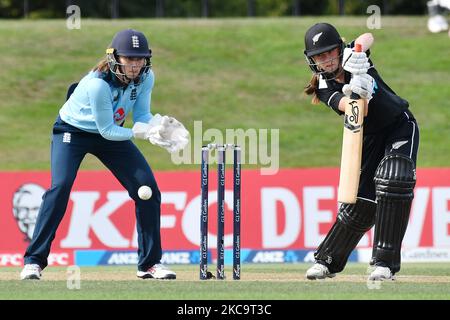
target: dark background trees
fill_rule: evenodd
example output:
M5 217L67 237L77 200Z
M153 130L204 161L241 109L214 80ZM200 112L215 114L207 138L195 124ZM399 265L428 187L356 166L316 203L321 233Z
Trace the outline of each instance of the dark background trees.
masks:
M0 5L0 18L65 18L67 6L74 4L79 6L83 17L101 18L168 17L231 17L260 16L280 16L319 15L323 14L334 15L359 15L366 14L367 7L374 4L380 6L382 13L392 15L421 15L427 13L426 0L320 0L207 0L94 0L1 0Z

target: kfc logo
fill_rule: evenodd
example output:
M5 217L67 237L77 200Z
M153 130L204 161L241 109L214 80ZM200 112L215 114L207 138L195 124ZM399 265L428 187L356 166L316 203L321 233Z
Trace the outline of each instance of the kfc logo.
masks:
M32 183L28 183L21 186L15 193L13 197L13 213L19 227L20 231L26 235L26 239L29 241L31 240L34 230L36 222L37 217L44 193L45 193L45 189L39 185Z

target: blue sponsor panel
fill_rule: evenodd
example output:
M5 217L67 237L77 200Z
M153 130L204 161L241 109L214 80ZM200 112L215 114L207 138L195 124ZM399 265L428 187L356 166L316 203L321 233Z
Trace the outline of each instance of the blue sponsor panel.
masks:
M164 251L161 259L161 263L166 264L199 264L200 262L200 251L198 250L186 251L181 250L177 251ZM211 263L211 252L208 252L208 263Z
M348 262L359 262L359 257L358 250L353 250L350 255L348 259Z
M75 250L74 253L74 259L75 265L80 266L94 266L99 265L99 263L106 252L105 250Z
M246 254L241 257L243 263L309 263L314 262L314 250L247 250ZM358 256L356 251L353 251L349 257L348 262L358 262Z
M136 252L137 251L106 251L99 263L99 265L137 265L138 261L138 256Z
M75 264L79 266L115 265L137 265L138 261L138 256L136 251L130 251L126 250L120 251L94 250L76 250L74 254ZM198 264L200 261L200 255L198 250L177 250L175 251L164 251L162 256L161 263L168 264ZM208 263L211 263L211 254L209 251L208 256Z
M225 265L233 265L233 250L231 249L226 249L224 253L224 257ZM241 249L240 255L241 259L241 263L245 262L247 257L247 256L253 251L249 249Z
M303 262L304 259L309 251L303 250L252 250L248 255L244 262L249 263L272 263Z
M314 250L261 250L241 249L241 263L310 263L314 262ZM125 250L121 251L95 250L76 250L74 254L74 260L76 265L81 266L116 265L137 265L138 261L138 256L136 251L129 251ZM161 263L166 264L200 264L200 254L199 250L175 250L173 251L164 251L162 256ZM226 249L224 257L226 265L233 265L233 251L230 249ZM358 256L357 249L350 254L348 262L358 262ZM212 254L208 250L208 264L216 263L212 259Z

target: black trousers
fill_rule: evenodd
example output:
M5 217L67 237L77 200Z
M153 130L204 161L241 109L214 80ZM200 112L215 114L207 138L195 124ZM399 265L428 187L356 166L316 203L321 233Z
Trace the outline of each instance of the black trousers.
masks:
M87 153L93 154L109 169L128 192L135 203L135 213L137 221L138 245L138 270L145 271L155 263L159 263L162 255L160 236L160 215L161 195L151 169L143 155L130 140L122 141L112 141L105 139L100 135L84 132L64 122L58 117L53 128L51 148L51 170L52 180L51 187L44 194L32 239L26 251L24 258L25 264L37 264L42 268L47 267L47 260L56 231L66 211L71 189L81 162ZM148 200L141 200L138 196L137 191L141 185L148 185L152 190L152 197Z
M416 165L419 142L419 129L413 115L408 111L405 112L399 116L396 122L386 128L380 133L373 135L368 135L364 136L363 143L362 159L360 181L358 192L358 197L364 199L375 201L375 189L374 178L375 172L380 162L386 155L393 154L402 154L412 159Z

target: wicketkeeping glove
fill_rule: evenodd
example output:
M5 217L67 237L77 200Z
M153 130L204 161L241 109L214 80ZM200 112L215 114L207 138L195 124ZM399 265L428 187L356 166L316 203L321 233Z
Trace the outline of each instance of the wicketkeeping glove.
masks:
M165 148L168 152L173 153L183 149L189 142L189 133L179 121L172 117L166 116L162 116L159 114L155 114L148 123L143 123L139 122L135 123L132 129L134 138L149 140L153 144Z
M149 135L150 129L157 126L161 124L162 116L159 114L155 114L148 123L138 122L136 122L132 128L133 136L134 138L147 140L149 139Z
M179 121L172 117L166 116L162 116L160 124L153 127L148 131L148 138L151 143L165 148L169 153L173 153L178 151L184 148L189 142L189 132L185 128Z

